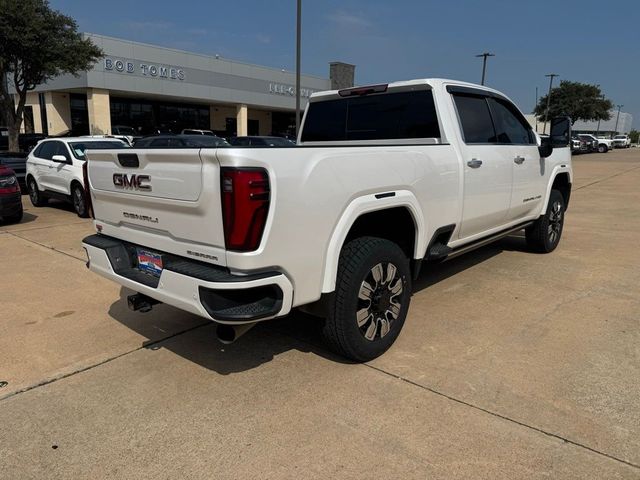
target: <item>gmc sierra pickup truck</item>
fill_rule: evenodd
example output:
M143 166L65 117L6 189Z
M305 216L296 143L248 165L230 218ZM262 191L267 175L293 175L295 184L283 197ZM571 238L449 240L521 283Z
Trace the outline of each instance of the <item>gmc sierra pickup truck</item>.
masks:
M572 183L569 119L554 119L550 137L538 137L513 102L500 92L478 85L442 79L427 79L313 93L306 108L296 147L263 149L235 147L88 151L88 183L97 233L84 239L90 269L138 293L128 296L130 309L148 311L159 301L217 322L219 339L232 341L257 322L284 316L296 307L325 318L323 333L332 349L355 361L367 361L380 355L392 345L404 325L412 293L412 283L420 270L524 228L529 246L540 252L553 252L560 240Z

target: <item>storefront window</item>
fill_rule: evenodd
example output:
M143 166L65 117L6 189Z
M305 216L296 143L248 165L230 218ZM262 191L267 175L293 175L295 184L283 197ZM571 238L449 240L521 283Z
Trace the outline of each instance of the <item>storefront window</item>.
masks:
M132 127L141 134L164 133L179 133L184 129L210 129L210 110L208 106L172 103L156 101L143 101L136 99L112 97L110 101L111 115L111 126L121 126Z

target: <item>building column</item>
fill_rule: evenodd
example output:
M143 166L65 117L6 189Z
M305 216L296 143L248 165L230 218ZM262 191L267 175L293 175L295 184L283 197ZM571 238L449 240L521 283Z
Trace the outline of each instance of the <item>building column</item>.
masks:
M70 103L69 95L67 93L57 92L45 92L45 105L48 128L47 130L49 135L57 135L65 132L71 130L72 126L71 124Z
M87 89L87 104L89 125L90 135L103 135L111 133L110 102L109 91L100 89Z
M237 120L237 136L246 136L248 132L248 110L247 105L242 104L237 106L236 118Z

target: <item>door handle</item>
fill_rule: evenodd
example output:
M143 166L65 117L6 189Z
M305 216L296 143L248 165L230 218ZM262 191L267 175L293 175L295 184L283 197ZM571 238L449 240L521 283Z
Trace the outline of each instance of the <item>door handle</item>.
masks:
M514 158L514 162L519 165L523 164L525 160L525 158L521 156L517 156Z
M473 158L472 160L467 162L467 165L471 168L479 168L482 164L483 162L480 160Z

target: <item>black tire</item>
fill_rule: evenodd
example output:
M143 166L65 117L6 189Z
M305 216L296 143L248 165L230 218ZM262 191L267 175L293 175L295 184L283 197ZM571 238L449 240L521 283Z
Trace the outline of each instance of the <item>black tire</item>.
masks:
M323 328L323 334L330 348L344 357L359 362L366 362L379 356L389 349L398 336L403 326L408 311L411 295L411 276L408 258L396 243L376 237L361 237L348 242L343 248L340 255L334 298Z
M75 211L80 218L86 218L89 216L86 201L84 189L78 184L74 184L71 189L71 194L73 206Z
M36 181L33 177L29 177L27 181L27 188L29 196L31 202L34 207L41 207L47 205L47 198L43 196L41 192L38 189Z
M535 251L542 253L550 253L557 247L560 241L563 229L565 208L565 203L564 198L558 190L552 190L550 196L546 213L542 216L530 227L525 230L527 244Z
M597 149L599 153L606 153L608 151L608 147L606 145L602 144L600 144Z
M11 224L13 224L21 222L23 218L23 209L22 204L17 214L5 216L3 217L5 222Z

